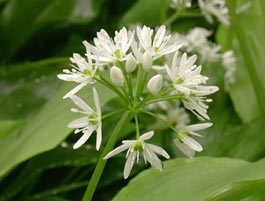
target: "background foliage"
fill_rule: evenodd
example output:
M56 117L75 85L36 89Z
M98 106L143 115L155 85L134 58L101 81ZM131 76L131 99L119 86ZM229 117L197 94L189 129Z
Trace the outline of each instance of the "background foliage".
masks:
M1 41L0 58L0 200L32 200L59 201L80 200L97 161L99 154L93 146L93 138L86 147L73 151L71 146L77 139L66 126L68 122L75 118L70 111L71 102L62 100L63 93L72 87L71 84L62 84L55 75L69 65L69 58L73 52L84 53L83 40L91 40L102 27L111 33L123 26L129 27L134 24L143 24L153 27L163 23L173 12L170 6L170 0L108 0L0 0L0 37ZM186 32L192 27L201 26L214 31L212 40L222 45L222 51L233 49L237 59L237 71L235 75L235 81L227 93L224 88L222 67L218 64L205 71L221 90L213 96L214 101L211 105L209 113L214 126L205 132L203 142L205 148L194 160L179 158L165 162L163 173L148 169L139 174L140 170L147 168L143 163L139 163L133 171L130 182L122 178L124 161L117 157L108 161L94 199L98 201L112 200L116 201L123 200L183 200L187 201L198 200L229 200L260 201L265 200L265 163L263 158L265 151L265 78L265 6L263 0L238 0L236 6L233 1L229 1L229 9L235 10L248 2L252 3L245 11L235 15L231 13L231 26L226 27L217 23L209 25L202 16L198 17L182 16L171 25L171 31ZM97 86L104 114L116 109L120 104L109 91L101 86ZM103 127L104 137L109 135L120 117L120 115L104 120ZM168 152L181 157L168 143L167 139L163 139L158 135L154 141L165 146ZM134 123L128 123L122 133L121 139L132 134L134 130ZM89 103L91 94L82 92L81 96ZM144 117L147 122L154 121Z

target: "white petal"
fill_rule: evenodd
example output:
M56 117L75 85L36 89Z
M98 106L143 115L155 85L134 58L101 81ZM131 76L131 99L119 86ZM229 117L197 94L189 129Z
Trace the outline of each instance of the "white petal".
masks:
M147 150L144 150L143 154L144 156L154 169L161 171L162 171L162 166L161 162L157 156L150 150L149 151L147 147Z
M94 130L93 128L89 128L88 130L82 132L84 132L84 133L80 139L74 144L73 149L76 149L83 145L89 138L92 134Z
M130 144L124 144L120 146L108 153L103 159L105 160L117 154L118 154L127 149L130 147Z
M96 149L99 150L102 140L102 123L100 122L98 126L96 132L97 130L96 144Z
M160 26L154 38L154 42L153 46L155 47L159 47L161 44L163 40L165 35L166 29L165 25L161 25L163 26Z
M67 81L76 81L76 78L77 80L80 76L76 74L58 74L57 77L62 80Z
M66 94L63 98L64 99L68 98L72 96L85 86L87 83L85 82L83 82L81 83L74 88Z
M89 114L93 113L93 111L82 99L75 95L74 95L70 97L75 104L81 109Z
M193 150L185 144L180 142L177 137L174 141L176 146L177 146L177 148L187 156L190 158L193 158L195 154L194 150Z
M183 136L183 139L182 139L185 144L195 151L200 152L203 150L202 146L196 141L192 138L188 136Z
M147 144L148 143L144 144L152 151L156 153L161 155L167 159L171 158L170 157L166 151L160 147L156 146L157 145Z
M88 117L85 117L81 118L74 120L73 121L69 123L67 127L70 128L82 128L88 126Z
M142 141L149 139L154 135L154 131L150 131L146 133L144 133L144 134L140 136L140 140L144 140Z
M128 157L125 164L124 171L124 178L127 179L130 173L136 158L136 154L138 153L135 152L131 152Z
M185 127L187 131L196 131L205 129L213 125L212 123L202 123L200 124L196 124L188 126Z
M100 105L98 94L95 87L93 87L93 91L94 101L97 111L98 114L101 114L101 110Z

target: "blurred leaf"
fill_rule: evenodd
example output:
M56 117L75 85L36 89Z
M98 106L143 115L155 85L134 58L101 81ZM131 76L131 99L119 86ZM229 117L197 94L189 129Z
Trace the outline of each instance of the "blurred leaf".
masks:
M193 201L203 201L210 193L214 192L222 187L232 183L247 180L265 179L265 174L264 170L265 166L265 159L259 161L254 163L250 163L245 161L236 159L200 157L193 159L181 159L171 160L164 163L164 168L162 172L160 172L150 169L141 173L129 182L129 184L119 192L113 200L114 201L133 201L137 200L146 201L159 201L163 200L172 201L184 200Z
M25 0L22 1L18 0L9 0L6 5L2 14L2 19L3 37L7 43L4 43L7 50L6 55L9 57L21 47L33 33L42 28L50 24L57 22L80 23L85 23L89 22L96 17L99 10L100 5L102 1L88 0L37 0L39 1Z
M62 100L63 95L75 86L74 84L70 83L64 83L59 89L55 95L45 104L41 110L25 127L22 133L17 134L9 136L4 140L0 142L0 152L4 152L5 154L0 155L0 177L7 173L10 169L15 167L16 165L37 154L52 149L58 145L62 140L66 138L71 131L66 125L80 115L76 114L73 114L70 110L73 104L70 100ZM96 86L101 104L102 105L104 104L113 97L113 93L108 89L100 85ZM81 90L80 94L89 105L94 105L92 96L91 95L91 91L92 86L89 86Z
M221 129L222 135L206 145L204 151L197 155L213 156L220 157L220 156L225 157L240 158L241 159L254 161L264 156L265 150L264 144L265 142L265 137L262 133L265 129L265 117L254 121L248 124L245 124L231 128L229 127ZM209 137L212 132L210 130Z
M0 121L0 141L3 140L10 135L13 134L21 129L27 122L26 120L19 120L15 121L11 120L7 120L3 121Z
M154 26L159 24L159 19L164 16L161 16L161 9L167 10L169 8L171 1L169 0L138 0L125 14L121 19L119 23L119 26L127 26L131 24L135 24L140 23L144 25L150 26Z
M89 148L80 148L76 150L73 150L72 147L64 148L59 147L54 150L41 154L29 161L27 165L19 175L20 176L16 177L0 196L0 200L7 200L13 197L19 192L37 175L47 169L55 168L61 166L76 166L76 167L89 165L90 164L94 164L98 161L99 154L94 147Z
M244 11L239 14L238 13L237 22L242 29L241 33L244 37L247 47L245 50L248 50L248 54L250 58L253 62L254 66L250 66L246 63L247 59L243 57L243 50L231 27L227 28L221 26L218 31L217 38L218 41L222 46L225 50L232 49L234 50L237 60L237 70L235 74L235 83L232 84L229 92L236 110L240 117L244 122L250 122L255 119L265 114L262 110L264 103L265 99L258 101L254 86L248 68L253 69L257 75L257 79L255 79L256 84L259 89L258 92L260 94L265 94L265 83L264 79L265 75L265 68L262 67L265 65L265 59L263 54L265 50L265 36L264 32L265 28L262 18L261 10L258 1L251 1L251 7ZM246 2L241 0L239 3Z
M244 181L236 182L223 187L219 189L206 198L205 201L229 201L227 200L235 201L239 201L250 196L264 191L265 189L265 179L259 179L261 180L256 180Z
M0 82L1 86L0 99L0 119L21 119L26 118L33 117L36 113L41 107L54 93L59 86L60 82L56 75L61 71L63 67L69 66L68 62L68 58L53 58L35 62L28 62L20 64L15 65L7 66L0 68L0 74L2 78Z

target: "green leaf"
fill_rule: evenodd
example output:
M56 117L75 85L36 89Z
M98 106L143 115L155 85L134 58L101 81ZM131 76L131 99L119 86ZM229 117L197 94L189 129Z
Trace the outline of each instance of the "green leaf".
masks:
M5 153L0 155L0 177L7 173L11 169L20 163L35 155L52 149L58 145L62 140L66 138L71 131L67 126L68 123L76 118L77 118L77 114L73 114L70 110L73 104L70 100L62 100L63 95L75 86L71 83L64 83L59 89L55 95L47 102L41 110L25 127L22 133L17 134L9 136L4 140L0 142L0 152ZM103 105L115 95L108 89L100 85L96 85L97 90L99 94L100 103ZM81 90L80 95L89 105L94 105L92 95L92 86L88 86Z
M229 201L227 200L239 201L250 196L264 191L265 189L265 179L261 179L257 180L243 181L233 183L223 187L219 189L206 198L205 201Z
M121 19L119 23L120 26L125 26L127 25L140 23L149 26L154 26L158 24L159 24L159 19L165 16L161 16L161 9L167 10L169 8L171 1L167 0L139 0L129 9Z
M244 122L250 122L255 119L264 115L265 114L264 107L265 81L264 83L265 70L263 67L265 64L265 59L263 55L265 48L265 30L263 18L260 6L258 1L252 1L248 9L238 14L235 21L231 21L238 27L231 27L227 28L220 26L217 36L217 40L225 50L232 49L234 50L237 60L237 70L235 74L235 82L231 85L229 93L232 99L236 111ZM239 0L240 8L245 1Z
M253 161L258 159L264 156L265 149L264 145L265 141L265 135L262 135L261 131L265 130L265 118L263 117L252 122L248 124L244 124L231 129L230 127L225 128L220 131L223 134L218 137L216 137L213 141L207 144L206 145L204 151L197 154L199 155L221 157L229 157L236 158ZM206 138L215 132L217 130L210 130ZM217 125L212 128L219 127Z
M39 199L35 199L35 201L72 201L61 197L55 196L51 196L53 197L47 197Z
M89 22L96 17L99 10L99 6L102 1L84 0L37 0L39 1L25 0L22 1L18 0L11 0L7 2L7 3L3 11L2 16L2 20L1 24L3 29L3 38L9 43L5 43L5 48L9 51L6 53L12 54L18 50L27 40L33 33L53 23L59 22L78 23L85 23Z
M265 159L252 163L237 159L200 157L193 159L177 159L168 161L164 163L164 168L162 172L151 169L142 172L130 181L128 185L119 192L113 200L114 201L133 201L137 200L146 201L162 201L160 200L175 201L183 200L192 201L203 201L209 194L214 192L222 187L232 183L241 181L263 179L265 178L265 174L264 170L265 166Z
M62 166L77 166L75 167L85 166L90 164L94 164L98 161L99 154L94 147L88 148L90 149L84 148L80 148L76 150L73 150L72 147L64 148L58 147L56 149L39 155L29 161L26 166L20 174L12 182L3 192L0 197L0 200L9 199L16 195L19 192L37 175L45 170Z
M5 121L0 121L0 141L3 140L10 135L15 133L19 131L27 122L26 120L3 120Z

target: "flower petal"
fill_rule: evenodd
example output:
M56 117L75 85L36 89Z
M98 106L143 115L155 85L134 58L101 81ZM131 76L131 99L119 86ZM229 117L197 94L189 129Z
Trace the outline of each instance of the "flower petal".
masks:
M127 179L130 174L132 168L136 158L136 154L138 153L135 152L131 152L128 157L126 161L124 169L124 173L122 174L124 174L124 178Z
M70 97L71 99L76 105L89 114L93 113L93 111L82 99L75 95L73 95Z
M170 157L166 151L160 147L156 146L157 145L149 144L145 143L145 144L148 148L150 150L156 153L161 155L167 159L171 158Z
M203 123L199 124L196 124L188 126L187 126L184 128L188 131L196 131L205 129L212 126L212 123Z
M70 128L82 128L88 126L88 117L84 117L77 119L72 121L72 122L69 123L67 127Z
M192 138L188 136L183 136L183 137L182 139L185 144L195 151L200 152L203 150L202 146L196 141Z
M96 132L97 130L96 144L96 149L99 150L102 140L102 123L100 122L98 126Z
M180 142L177 137L174 141L175 144L180 151L188 157L191 158L193 158L195 154L195 151L190 148L190 147L185 144Z
M154 131L150 131L146 133L144 133L144 134L140 136L140 140L144 140L142 141L149 139L154 135Z
M113 156L118 154L127 149L130 147L130 144L126 144L128 143L124 144L118 147L107 154L103 159L105 160Z
M85 86L88 84L85 82L83 82L81 83L71 90L65 95L64 95L63 99L64 99L68 98L72 96L80 90Z
M95 87L93 87L93 91L94 101L97 111L98 114L101 114L101 110L99 100L98 94Z
M83 133L82 137L74 144L73 149L76 149L82 146L89 138L92 134L94 130L93 128L88 128L87 130L83 131L84 135Z

